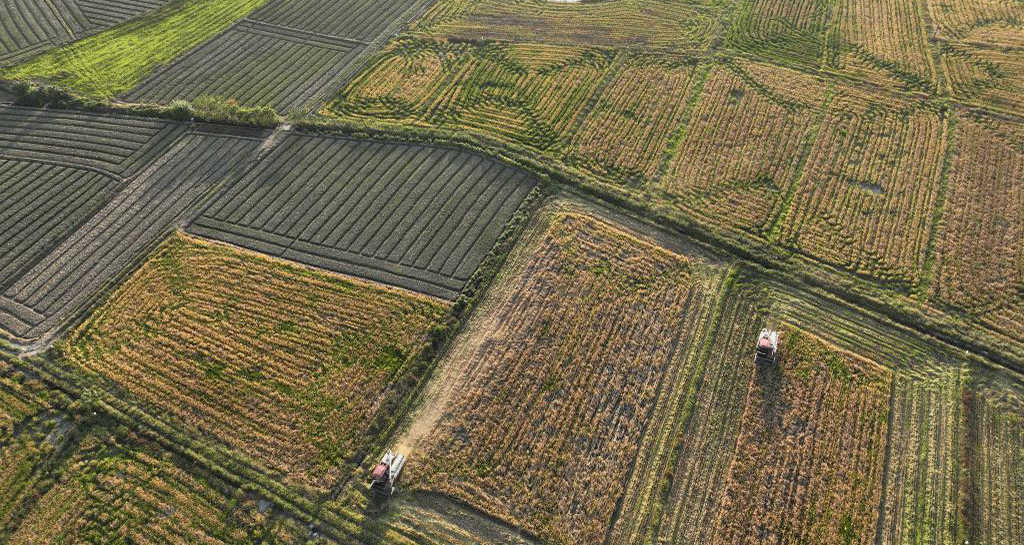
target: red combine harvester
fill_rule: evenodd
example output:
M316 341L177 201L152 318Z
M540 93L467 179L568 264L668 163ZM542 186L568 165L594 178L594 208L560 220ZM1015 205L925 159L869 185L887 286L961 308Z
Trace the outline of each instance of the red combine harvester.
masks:
M395 493L395 484L407 457L403 454L396 454L389 450L382 458L379 464L374 467L371 477L370 491L386 499Z
M755 365L767 365L776 363L777 358L778 340L778 332L774 330L770 330L766 328L761 330L761 332L756 346L755 359Z

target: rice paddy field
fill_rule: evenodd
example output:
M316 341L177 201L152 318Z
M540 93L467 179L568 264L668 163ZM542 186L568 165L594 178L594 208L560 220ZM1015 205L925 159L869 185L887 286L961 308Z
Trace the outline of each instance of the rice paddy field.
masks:
M1024 544L1024 3L1001 0L128 0L9 0L0 5L0 543L627 544L708 543L905 544ZM779 333L776 354L755 361L755 344L763 328ZM371 475L387 451L406 456L398 474Z

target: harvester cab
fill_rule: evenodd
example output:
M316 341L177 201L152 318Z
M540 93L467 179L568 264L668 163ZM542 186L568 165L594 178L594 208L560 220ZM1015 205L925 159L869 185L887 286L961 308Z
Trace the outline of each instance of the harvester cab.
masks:
M395 489L395 485L406 459L405 454L396 454L389 450L383 456L378 464L374 468L371 476L370 491L382 497L387 498L394 494Z
M770 330L766 328L761 330L759 338L757 342L755 356L755 365L763 365L773 364L777 361L778 339L778 332L774 330Z

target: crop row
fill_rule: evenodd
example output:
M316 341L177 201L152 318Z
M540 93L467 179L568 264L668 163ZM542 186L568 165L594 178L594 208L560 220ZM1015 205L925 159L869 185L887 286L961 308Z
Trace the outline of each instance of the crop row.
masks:
M192 100L204 95L227 98L249 106L266 105L281 111L300 106L315 95L362 52L363 46L354 42L317 35L307 32L245 20L188 53L166 69L159 71L125 96L130 101L168 103L176 99Z
M187 129L183 124L140 118L117 117L69 111L59 111L7 106L0 109L0 158L40 161L99 170L115 176L128 176L149 163Z
M782 225L782 236L790 245L823 261L878 278L916 282L923 265L937 201L940 177L947 141L944 119L939 113L909 105L906 109L899 107L882 107L859 96L841 94L830 102L796 189L791 208Z
M751 284L728 281L719 289L717 300L707 306L709 311L686 336L687 346L678 348L675 367L682 368L675 380L667 381L664 412L655 414L656 432L648 434L632 473L633 477L611 536L614 543L707 542L711 539L729 472L729 466L740 431L740 421L750 378L751 360L750 347L751 333L762 325L765 309L758 306L763 295Z
M100 208L112 199L121 185L118 181L99 173L50 164L0 159L0 290L5 288L96 212Z
M438 303L313 272L266 258L176 236L166 243L70 337L68 359L86 371L100 375L159 411L180 419L207 438L236 449L265 466L280 471L290 481L329 487L346 463L360 460L380 429L382 398L400 395L401 375L426 338L426 332L442 318L445 308Z
M375 143L305 135L292 135L269 155L261 167L228 188L188 230L197 234L219 239L273 255L438 296L453 299L482 260L534 183L522 172L506 164L469 153L449 149L400 144Z
M454 351L453 357L467 360L442 363L467 369L437 425L418 449L424 454L411 468L410 486L448 494L552 542L593 543L605 536L647 427L684 327L690 322L697 290L688 259L637 239L593 217L571 213L554 215L533 249L519 261L498 298L487 305L465 348Z
M939 303L964 310L991 326L1012 334L1024 334L1024 268L1020 267L1024 260L1024 162L1024 129L1015 124L965 113L958 116L956 122L956 147L950 169L946 201L936 247L937 262L934 295Z
M247 543L271 539L285 543L301 543L304 529L290 520L276 516L273 506L260 506L257 500L240 491L235 491L218 479L185 470L173 456L134 436L117 436L103 429L89 432L74 449L67 461L54 472L55 484L45 490L9 537L13 543L119 542L184 544L189 543Z
M43 335L60 326L124 269L142 256L172 225L246 158L259 145L259 140L192 133L183 136L158 164L137 176L108 203L97 211L93 216L12 283L8 283L0 298L0 319L7 330L20 337L31 338Z
M106 98L111 98L136 86L157 68L170 63L181 55L227 29L236 21L268 0L179 0L168 4L145 17L140 17L94 35L81 39L58 50L45 53L12 68L0 70L0 77L25 80L47 80L80 93Z
M821 341L795 330L784 331L778 365L756 367L752 374L739 436L716 526L715 543L732 543L749 541L847 543L874 543L884 470L890 393L892 374L888 369L831 350Z
M785 207L787 194L800 169L800 158L806 142L812 137L817 108L825 102L824 89L820 82L798 73L780 69L767 72L756 80L744 68L717 66L708 77L661 180L661 188L676 205L716 223L765 235Z
M386 31L421 0L401 0L389 2L378 2L369 0L272 0L249 16L254 20L315 33L365 42L370 42Z
M412 32L423 35L517 42L574 45L636 46L680 49L708 46L720 25L721 8L717 6L699 6L692 2L674 2L670 0L632 0L617 2L550 2L544 3L527 0L502 1L442 0L435 3L412 27Z

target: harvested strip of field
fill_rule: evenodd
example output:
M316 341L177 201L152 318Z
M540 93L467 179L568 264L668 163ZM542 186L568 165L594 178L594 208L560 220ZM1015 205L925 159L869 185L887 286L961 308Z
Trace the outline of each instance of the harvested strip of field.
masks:
M9 106L0 108L0 158L26 160L96 170L111 176L129 176L149 163L175 141L188 127L183 124L150 119L110 116L70 111L59 111ZM9 193L3 190L3 197Z
M686 258L640 240L588 215L558 212L501 283L501 291L485 305L441 367L462 369L431 431L420 436L413 448L423 454L410 463L408 486L448 494L554 543L594 543L604 538L626 483L680 337L686 337L687 326L701 311L701 283Z
M206 95L233 100L243 105L254 106L267 105L281 112L302 105L324 88L362 52L363 46L355 42L245 20L184 56L169 67L159 72L126 95L127 101L168 103L176 99L191 100Z
M0 71L0 77L12 79L42 79L91 95L111 97L135 87L156 68L171 61L187 51L225 30L235 21L263 4L267 0L182 0L169 4L147 16L126 23L57 50L47 53L21 65Z
M259 139L191 133L183 137L160 161L138 176L81 227L5 289L0 297L0 326L21 339L35 339L52 333L90 301L105 285L138 259L162 237L175 222L235 169L242 166L260 143Z
M402 22L401 17L422 0L398 0L383 2L372 0L273 0L252 14L250 18L255 20L302 30L318 34L342 37L365 42L369 42L388 31L397 22Z
M581 126L569 151L570 161L580 163L605 175L621 178L649 179L655 175L669 143L669 138L679 127L691 88L696 63L692 60L639 55L629 58L610 81Z
M963 503L966 528L963 533L969 541L975 543L1020 543L1024 538L1024 490L1021 485L1024 481L1024 399L1021 395L1019 377L997 377L994 384L970 383L970 390L963 395L966 438L964 453L968 485L967 496Z
M665 384L673 384L665 403L666 412L656 414L650 440L643 442L610 542L615 543L706 543L711 541L741 424L752 368L751 335L763 326L765 310L761 305L767 294L751 284L729 280L721 288L715 305L708 305L710 311L686 336L687 347L678 347L675 367L685 367L678 378Z
M5 288L44 255L61 242L112 198L121 187L120 181L98 173L50 164L0 159L0 290Z
M362 141L294 134L277 147L259 168L230 187L188 228L190 232L280 257L453 300L485 256L534 183L524 172L503 163L470 153L443 148Z
M955 152L950 169L946 202L936 249L936 275L933 290L938 303L964 310L989 326L1014 335L1024 334L1024 248L1024 236L1024 128L1015 123L965 113L957 116L954 140Z
M257 499L191 466L135 436L119 436L99 428L89 433L75 447L68 460L53 473L54 483L40 496L10 537L12 543L33 544L99 542L193 544L220 544L256 542L276 538L275 543L302 543L307 530L296 522L278 517L273 507L262 507Z
M615 52L603 49L540 45L478 45L403 38L392 44L328 106L329 114L345 117L394 119L397 123L430 124L448 128L476 130L542 150L557 150L565 146L569 136L612 67Z
M787 69L750 63L745 66L733 65L715 67L705 84L662 180L662 186L667 198L683 209L718 224L763 233L783 209L785 197L797 174L806 142L812 135L817 109L824 103L826 83Z
M863 311L832 300L815 297L781 284L771 284L776 301L772 311L786 321L822 337L844 349L886 364L894 370L886 476L883 483L882 518L878 526L880 541L886 543L955 543L960 533L963 478L961 474L963 444L962 393L968 375L961 352L951 352L947 346L939 346L889 322L880 321Z
M395 400L401 400L417 377L410 378L410 365L427 340L427 333L446 315L446 306L436 301L320 273L219 245L174 235L70 338L67 356L71 362L143 400L159 414L170 414L191 426L211 441L226 443L262 465L282 472L290 481L329 487L345 472L346 464L361 461L394 417Z
M718 20L723 10L717 3L697 0L619 0L611 2L560 2L529 0L439 0L411 27L414 33L428 36L568 45L636 46L679 49L706 47L720 28Z
M882 97L861 96L858 91L844 89L830 104L798 184L788 216L782 222L782 238L798 250L815 258L864 275L911 285L919 282L934 216L947 140L943 115L916 104L881 104Z
M784 336L778 364L755 368L752 374L742 428L716 527L715 543L812 541L836 543L874 543L885 458L889 397L893 373L874 364L832 351L818 340L798 331L788 331Z

